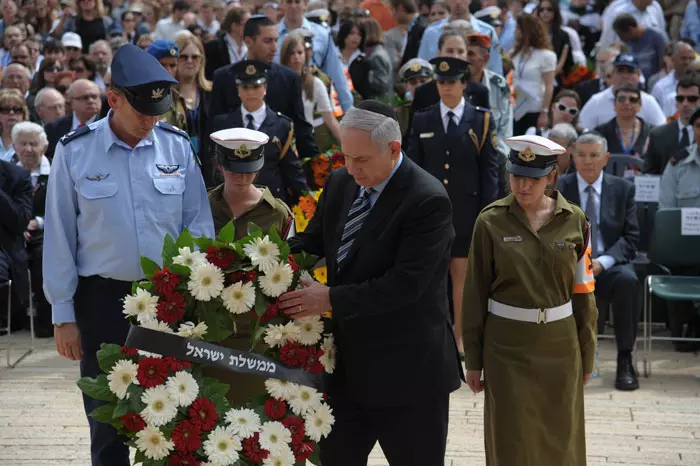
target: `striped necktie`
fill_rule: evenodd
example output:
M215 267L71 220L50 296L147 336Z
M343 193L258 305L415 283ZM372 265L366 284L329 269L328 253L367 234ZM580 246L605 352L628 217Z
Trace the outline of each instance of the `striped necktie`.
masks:
M347 256L357 235L361 228L364 221L369 214L371 209L370 195L373 190L371 189L361 188L360 196L357 197L350 208L341 239L341 244L338 250L337 257L337 263L340 264Z

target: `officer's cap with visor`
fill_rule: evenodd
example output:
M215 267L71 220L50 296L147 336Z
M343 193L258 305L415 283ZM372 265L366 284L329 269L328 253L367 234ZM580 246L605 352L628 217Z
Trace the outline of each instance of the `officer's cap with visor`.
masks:
M541 178L548 175L556 167L558 155L566 152L566 149L558 144L544 137L535 135L524 135L509 138L504 141L507 146L511 149L506 166L508 172L516 176L531 178Z
M236 84L263 84L267 83L267 74L270 68L270 65L264 62L256 60L243 60L234 65L233 72L234 70L235 80Z
M432 76L433 68L429 62L423 59L418 58L414 58L408 61L399 69L399 77L403 82L420 77L428 77Z
M305 49L313 49L313 42L314 34L312 31L302 28L298 28L293 30L290 34L294 34L301 37L303 41Z
M494 5L480 10L474 13L474 17L488 24L493 27L497 27L502 25L501 16L501 9L497 6Z
M125 44L118 49L114 56L111 66L111 84L122 92L131 106L140 114L151 116L158 116L164 114L172 106L171 86L178 83L163 67L153 55L132 44Z
M163 39L160 39L155 41L145 50L159 60L163 58L179 58L179 47L175 42Z
M269 141L269 137L265 133L245 128L232 128L218 131L211 134L210 137L216 144L216 158L219 163L225 170L229 172L245 174L257 172L261 170L264 164L264 146Z
M438 81L453 81L464 80L467 75L469 62L457 58L449 57L435 57L430 62L434 67L435 79Z

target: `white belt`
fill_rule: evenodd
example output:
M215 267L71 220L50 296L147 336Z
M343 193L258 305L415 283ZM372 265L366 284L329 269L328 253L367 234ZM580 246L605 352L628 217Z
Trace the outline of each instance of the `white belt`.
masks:
M571 301L557 307L546 309L528 309L515 307L500 303L489 298L489 311L493 314L508 319L526 322L537 323L548 323L563 319L573 314Z

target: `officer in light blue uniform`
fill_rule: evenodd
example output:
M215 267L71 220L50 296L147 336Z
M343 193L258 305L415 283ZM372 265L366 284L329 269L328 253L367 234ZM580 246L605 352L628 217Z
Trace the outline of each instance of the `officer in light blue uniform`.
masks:
M81 376L96 377L100 371L96 355L101 343L124 344L129 325L122 314L122 300L131 290L131 282L143 278L139 257L145 256L159 263L165 234L176 237L187 227L194 236L214 236L213 221L201 172L186 133L160 121L160 116L172 106L171 87L176 82L152 55L133 45L128 44L119 48L111 64L112 80L108 95L110 110L107 117L68 134L57 145L47 192L43 266L45 294L52 306L57 351L67 359L80 360ZM91 431L92 466L129 466L129 450L112 426L88 419ZM90 413L102 403L84 396L85 412Z

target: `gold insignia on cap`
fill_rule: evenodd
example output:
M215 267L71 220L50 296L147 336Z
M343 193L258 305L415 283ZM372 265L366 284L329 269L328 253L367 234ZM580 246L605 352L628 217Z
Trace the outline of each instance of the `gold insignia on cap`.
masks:
M422 68L420 64L418 63L414 63L410 68L411 71L415 72L419 72L421 69Z
M494 10L490 12L490 17L494 19L499 17L500 16L500 12L496 10Z
M171 56L175 56L177 52L176 51L174 47L170 49L170 54Z
M528 146L524 151L521 151L518 155L519 159L527 163L534 161L536 158L536 156Z
M448 63L443 61L439 66L439 71L444 72L449 71L450 67Z
M251 151L245 144L242 144L241 146L233 151L235 156L239 158L244 159L250 156L252 152Z
M329 21L328 20L328 16L326 15L322 15L319 17L320 21L325 22Z
M151 96L152 100L158 100L162 98L164 94L165 88L160 88L152 90L152 94Z
M248 65L246 69L246 74L250 75L254 75L256 73L256 69L254 65Z

